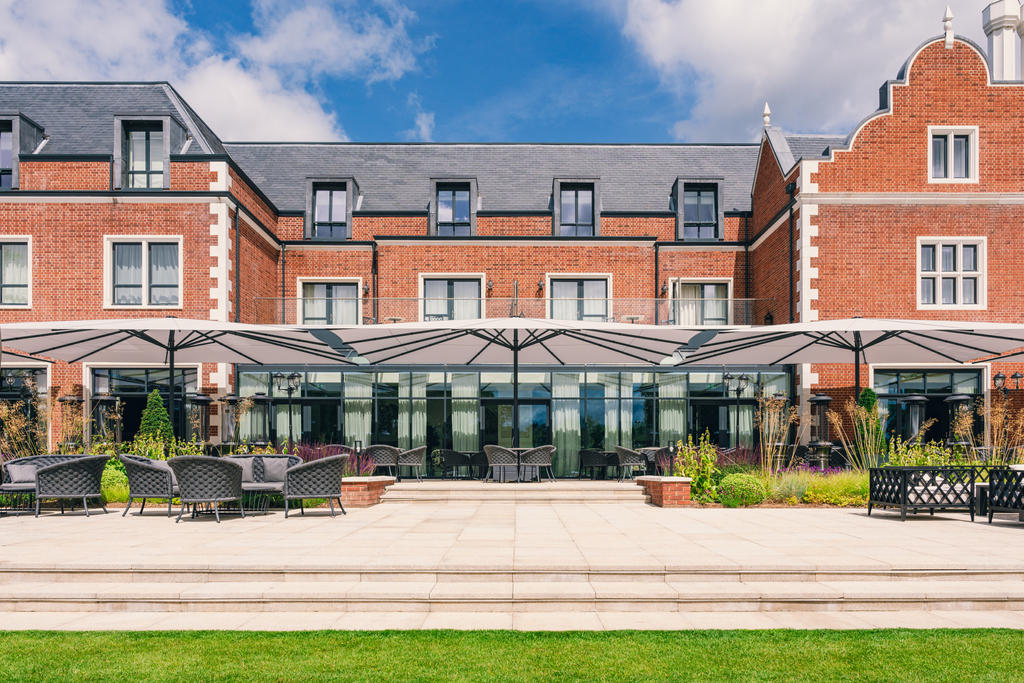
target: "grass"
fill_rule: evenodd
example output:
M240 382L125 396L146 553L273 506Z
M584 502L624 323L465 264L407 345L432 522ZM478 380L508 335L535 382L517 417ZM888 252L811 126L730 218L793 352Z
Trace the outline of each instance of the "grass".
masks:
M768 502L773 503L798 504L803 503L842 506L865 506L869 497L868 476L866 472L847 471L825 474L798 470L794 470L780 473L768 481Z
M610 681L706 680L723 681L1018 681L1024 668L1024 633L1007 630L974 630L610 632L524 633L502 631L312 632L271 633L249 632L0 632L0 681L96 680L151 681L303 680Z

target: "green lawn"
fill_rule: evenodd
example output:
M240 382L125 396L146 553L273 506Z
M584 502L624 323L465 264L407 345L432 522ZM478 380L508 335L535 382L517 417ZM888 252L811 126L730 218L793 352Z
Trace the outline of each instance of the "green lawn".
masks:
M733 631L539 633L425 631L264 633L260 632L0 632L0 680L176 681L279 680L387 680L538 681L599 680L884 681L1011 681L1024 679L1024 633L1005 630Z

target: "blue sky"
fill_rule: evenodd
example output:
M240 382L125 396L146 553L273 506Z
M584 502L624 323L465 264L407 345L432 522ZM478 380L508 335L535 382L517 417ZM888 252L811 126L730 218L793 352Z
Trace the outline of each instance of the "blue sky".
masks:
M51 0L32 2L0 1L0 80L169 80L225 140L692 142L747 142L758 138L764 101L770 102L774 123L791 132L846 133L877 106L877 89L924 39L939 34L947 0L545 0ZM981 11L987 0L952 0L955 31L982 43Z

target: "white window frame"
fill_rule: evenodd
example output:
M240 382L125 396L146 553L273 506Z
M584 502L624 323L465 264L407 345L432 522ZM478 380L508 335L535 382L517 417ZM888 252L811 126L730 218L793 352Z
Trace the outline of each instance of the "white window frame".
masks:
M937 126L929 125L927 140L927 164L928 182L932 184L977 184L979 180L979 146L978 142L979 130L978 126ZM969 148L968 178L937 178L933 176L933 157L932 140L934 136L947 136L947 150L952 154L954 135L967 135ZM950 166L948 170L951 172L952 158L949 158Z
M486 284L487 274L482 272L448 272L444 273L419 273L418 280L417 309L417 319L421 322L425 321L425 279L446 279L479 280L480 284L480 312L481 318L487 318L487 293Z
M312 327L323 327L327 325L306 323L304 316L303 295L303 284L355 284L357 288L357 325L363 324L363 277L297 277L296 282L296 312L295 319L299 325L306 325ZM338 326L335 322L332 326Z
M179 235L104 235L103 288L103 308L109 310L183 310L185 294L183 283L183 274L185 270L185 256L183 246L183 237ZM170 243L177 244L179 252L178 275L178 305L155 305L144 303L137 305L115 304L113 300L113 245L119 243L139 243L143 243L143 252L142 287L144 302L149 298L149 254L148 245L154 243Z
M730 277L713 278L715 277L703 278L674 277L668 279L669 287L669 304L673 306L676 298L673 294L676 284L693 284L718 285L722 284L726 285L727 291L727 306L728 314L727 325L731 326L735 325L735 307L733 301L734 279ZM717 327L714 325L703 325L706 327Z
M915 290L916 309L921 311L942 310L987 310L987 236L918 236L916 242L916 267ZM957 269L952 276L957 278L957 293L958 301L962 300L962 280L965 274L977 278L977 304L941 304L941 281L943 277L952 277L944 274L941 268L941 249L942 245L955 245L957 249ZM962 270L962 249L963 245L975 245L977 249L978 270L966 272ZM936 304L922 304L921 289L921 281L923 277L933 277L936 281L935 296ZM921 254L922 246L935 246L935 271L923 271Z
M585 273L562 272L558 273L545 273L545 314L547 319L552 319L552 280L571 280L602 279L607 281L607 311L606 320L611 321L615 320L613 292L613 273Z
M0 235L0 242L7 243L27 243L27 261L28 265L27 280L27 304L0 304L0 310L31 310L33 303L33 239L31 235L5 235Z

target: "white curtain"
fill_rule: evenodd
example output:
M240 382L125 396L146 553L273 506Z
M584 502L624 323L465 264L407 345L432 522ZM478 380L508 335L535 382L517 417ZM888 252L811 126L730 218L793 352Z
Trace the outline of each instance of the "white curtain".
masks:
M658 444L667 445L685 438L687 433L686 398L687 375L682 373L661 373L656 375L659 399L658 403L659 435Z
M455 281L453 285L454 300L453 305L453 319L458 320L476 319L481 317L480 281Z
M27 304L28 265L27 258L27 244L5 244L2 248L2 274L0 274L0 282L3 286L0 296L0 303L7 304Z
M602 373L597 376L597 382L603 386L604 400L604 450L613 452L615 445L622 445L628 447L631 443L624 442L620 436L619 427L620 408L618 399L619 395L619 379L617 373Z
M406 449L418 447L426 444L427 413L426 408L426 390L428 377L427 373L401 373L399 393L399 412L398 439L399 447ZM412 400L404 400L410 396Z
M552 418L553 440L556 447L555 474L559 476L566 476L578 470L579 458L579 451L581 447L580 389L582 378L580 373L557 373L552 373Z
M696 284L675 283L676 295L676 324L686 326L695 326L701 324L700 307L700 287Z
M142 243L123 243L114 245L114 303L119 304L142 304Z
M576 281L551 281L551 318L559 320L579 320L579 311L578 286Z
M303 286L303 323L322 324L327 322L327 303L326 299L327 293L327 288L326 284L305 283Z
M345 443L354 446L358 440L365 447L370 444L370 438L372 423L372 409L373 373L346 373L344 377L345 414L344 425Z
M336 324L358 324L358 284L338 284L331 287L331 323Z
M479 373L453 373L451 382L452 392L452 427L453 449L459 451L476 451L479 447Z
M176 305L178 301L178 287L179 251L178 244L149 244L150 304L157 305Z
M750 405L743 405L739 406L739 413L737 417L737 408L734 404L729 407L730 421L730 441L733 446L737 446L745 448L753 448L754 432L754 406Z

